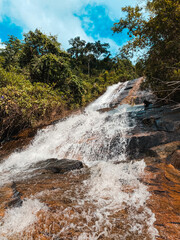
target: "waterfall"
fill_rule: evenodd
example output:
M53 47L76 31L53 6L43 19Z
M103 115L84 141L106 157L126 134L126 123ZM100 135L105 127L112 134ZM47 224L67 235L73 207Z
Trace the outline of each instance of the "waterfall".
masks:
M64 221L58 220L60 225L63 225L57 235L53 235L52 239L57 239L54 237L64 237L72 229L80 231L82 233L70 239L84 240L89 239L95 240L98 239L129 239L133 234L142 236L145 227L150 240L154 239L157 232L153 225L155 219L154 215L146 205L146 202L150 196L146 186L141 183L139 179L144 173L145 164L144 161L132 162L127 161L126 150L128 142L127 137L132 127L132 121L128 117L127 111L128 107L124 105L108 112L99 112L95 110L109 107L123 91L127 83L120 83L109 87L104 95L88 106L82 114L72 116L53 125L39 131L34 139L28 147L24 150L15 152L12 154L0 164L0 187L13 181L21 180L31 178L32 170L31 166L36 163L51 158L56 158L60 159L64 158L81 160L88 168L90 172L90 176L84 180L82 185L74 191L76 205L73 208L69 206L56 213L56 217L63 216ZM45 194L49 195L54 193L42 192L30 199L26 199L21 207L7 210L4 217L0 221L0 239L10 239L11 235L27 229L37 221L35 216L37 212L43 209L48 214L49 210L45 203L44 205L38 196ZM112 231L117 223L113 215L120 214L127 209L127 213L126 220L119 220L123 226L127 227L128 231L124 232ZM70 219L77 219L76 223L64 225L65 218ZM22 221L26 222L21 229L17 227ZM27 222L25 216L30 216L31 221ZM138 214L139 209L143 208L142 212ZM63 194L68 196L69 190ZM73 217L71 214L72 210L74 213ZM87 208L85 205L92 206ZM30 212L27 213L24 209ZM78 212L81 208L81 213ZM31 211L32 208L36 210Z

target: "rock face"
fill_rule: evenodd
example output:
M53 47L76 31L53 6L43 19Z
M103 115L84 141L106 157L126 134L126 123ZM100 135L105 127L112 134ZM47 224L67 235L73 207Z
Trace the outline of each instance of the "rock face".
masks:
M170 164L172 164L176 169L180 170L180 150L176 150L171 156L169 159Z
M60 160L55 158L51 158L44 161L39 162L31 167L38 169L43 169L49 171L53 173L57 173L62 174L69 171L77 169L79 169L83 168L83 166L82 162L78 160L60 159Z
M139 78L128 82L123 94L121 94L120 104L132 104L130 105L138 104L142 104L142 105L132 107L129 113L130 125L135 125L134 129L131 132L131 136L129 137L129 141L128 152L131 157L138 157L143 154L147 152L150 148L158 145L180 140L180 109L173 105L160 105L156 104L156 97L149 91L145 91L140 89L141 84L144 80L143 78ZM148 107L145 107L143 103L147 101L151 103Z
M174 108L174 106L157 106L155 105L143 110L143 106L141 111L137 111L136 113L131 112L129 115L131 119L135 119L135 127L132 132L129 141L128 152L131 158L136 158L148 152L148 149L158 145L180 140L180 110Z
M127 146L127 154L130 159L136 159L145 155L153 154L150 148L163 144L169 143L175 141L180 141L180 109L176 109L174 105L169 105L161 106L153 104L146 108L142 105L138 105L132 106L127 107L127 120L129 123L130 128L127 131L125 138L127 138L128 145ZM111 149L115 148L118 144L119 140L119 134L112 139L111 144ZM118 114L118 108L122 107L120 106L115 109L111 109L112 115L114 112ZM107 117L107 121L111 121L111 117ZM121 115L118 116L121 118Z
M115 91L120 92L119 97L118 95L116 99L114 99L110 105L111 108L117 107L120 103L120 105L124 104L128 104L132 105L137 104L142 104L145 100L154 103L156 100L156 96L150 91L145 91L140 89L140 87L145 78L142 77L137 79L136 79L126 82L126 87L121 91L122 86L121 86ZM103 109L100 110L103 111Z
M131 88L127 96L123 99L122 99L121 103L137 104L142 104L144 105L134 106L128 114L130 121L130 125L135 125L134 129L131 132L128 142L129 142L127 150L130 158L137 158L145 153L149 153L148 149L161 144L165 144L174 141L180 141L180 109L173 105L160 105L156 104L156 97L150 92L141 90L140 86L144 79L140 78L129 82L132 83L128 86ZM143 103L146 101L153 103L146 107ZM134 102L131 101L134 97Z
M179 155L180 141L176 141L154 147L151 149L155 156L156 157L148 157L144 158L147 165L145 172L146 173L142 179L143 183L148 186L148 190L151 192L151 196L148 201L148 205L155 214L156 220L154 225L158 231L158 235L156 239L160 240L163 239L174 240L179 239L180 231L180 171L174 166L178 167L180 165L176 165L176 161L180 160ZM175 163L175 166L172 165Z

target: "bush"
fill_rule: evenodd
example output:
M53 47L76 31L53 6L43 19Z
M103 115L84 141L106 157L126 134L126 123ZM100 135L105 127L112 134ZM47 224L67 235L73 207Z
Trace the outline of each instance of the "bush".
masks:
M47 119L51 119L53 113L59 114L63 111L65 103L64 102L56 90L53 90L53 88L47 84L43 83L34 83L32 84L29 80L25 79L23 75L12 72L7 72L0 68L0 80L1 78L0 92L0 139L9 137L13 134L26 127L36 126L40 120Z

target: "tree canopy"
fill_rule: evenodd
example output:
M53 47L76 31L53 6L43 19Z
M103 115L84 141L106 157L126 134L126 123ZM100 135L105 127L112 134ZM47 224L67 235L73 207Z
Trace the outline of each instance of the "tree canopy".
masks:
M146 86L150 86L155 93L161 98L165 100L171 100L180 101L180 55L180 0L147 0L144 7L139 6L133 7L128 6L122 9L126 14L126 17L119 20L119 22L115 23L112 29L115 33L119 33L123 31L123 29L128 29L128 33L131 39L126 46L121 49L121 54L132 56L132 54L139 49L145 49L140 60L145 65L144 72L146 76Z
M90 54L91 54L97 59L101 57L103 54L103 57L106 57L108 55L110 55L110 51L108 51L109 46L110 47L108 43L101 43L100 41L96 41L95 43L88 42L87 44L85 40L81 40L79 36L73 39L73 38L69 40L69 43L72 47L67 50L71 55L73 57L77 59L80 57L87 56Z
M111 55L109 50L107 49L110 47L108 43L101 43L100 41L92 42L86 42L85 40L81 40L79 36L69 40L69 44L73 47L71 47L66 51L69 53L70 53L72 58L73 58L82 66L83 72L88 74L89 76L92 75L92 70L93 68L100 69L98 68L102 69L102 60L106 58L107 59Z
M110 57L109 44L98 41L93 43L82 40L78 37L69 40L71 47L67 52L61 49L61 44L57 41L57 36L47 35L43 33L38 29L24 34L24 38L21 40L13 36L9 36L9 40L5 42L5 48L0 55L0 64L5 70L10 72L12 71L21 74L25 77L32 83L40 82L48 84L59 91L65 101L69 102L70 105L75 104L84 104L97 96L105 90L106 86L118 81L123 81L131 79L135 76L135 72L131 62L131 70L127 71L125 69L125 64L117 65L114 60ZM115 66L122 69L114 72ZM107 72L103 75L103 71L112 71L111 75ZM89 92L89 97L86 97L84 94ZM115 74L113 81L112 74ZM97 90L92 90L96 86ZM95 84L99 81L99 85Z

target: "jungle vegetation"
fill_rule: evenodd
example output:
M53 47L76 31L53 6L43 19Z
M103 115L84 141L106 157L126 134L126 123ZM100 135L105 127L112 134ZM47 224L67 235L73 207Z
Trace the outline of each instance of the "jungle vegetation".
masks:
M42 121L53 120L58 117L62 117L66 111L70 111L85 106L104 92L108 86L121 81L126 81L136 77L136 71L130 60L126 59L112 58L109 49L109 44L98 41L94 43L87 42L77 37L69 40L70 47L66 52L61 48L61 44L57 41L57 36L47 35L37 29L24 34L23 41L14 36L9 36L9 40L5 42L5 47L0 54L0 139L7 139L22 129L39 125Z

